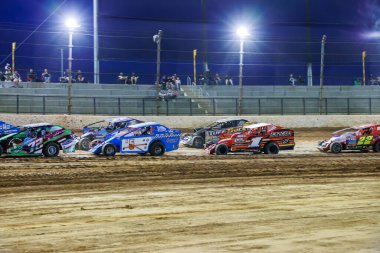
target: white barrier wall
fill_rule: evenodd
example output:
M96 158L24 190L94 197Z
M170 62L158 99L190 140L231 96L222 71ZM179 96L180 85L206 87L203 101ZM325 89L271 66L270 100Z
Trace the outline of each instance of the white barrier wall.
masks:
M380 123L380 115L293 115L289 116L244 116L240 117L250 121L271 123L291 128L303 128L326 127L344 127L374 123ZM4 121L14 125L20 125L43 122L59 124L71 129L80 129L85 125L105 119L110 118L110 116L69 115L46 115L0 114L0 121ZM135 116L135 118L145 121L151 121L158 122L169 127L176 128L192 128L197 127L218 119L229 118L240 118L237 116Z

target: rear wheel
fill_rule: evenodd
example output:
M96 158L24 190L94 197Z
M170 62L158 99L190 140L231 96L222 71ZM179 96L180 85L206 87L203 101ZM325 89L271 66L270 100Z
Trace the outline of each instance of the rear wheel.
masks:
M204 146L204 139L202 137L198 136L196 136L195 138L194 136L193 143L193 147L199 149L203 148Z
M264 151L264 153L267 154L278 154L279 152L279 147L276 143L272 142L270 142L265 146Z
M165 148L162 143L158 142L154 142L156 143L151 144L149 148L149 153L153 156L160 156L164 154L165 152Z
M88 151L90 148L90 144L91 140L88 138L82 138L84 139L80 139L78 145L80 150L83 150Z
M377 141L373 146L373 151L376 152L380 152L380 141Z
M60 149L58 144L53 142L51 142L47 144L43 147L43 155L46 157L54 157L58 156L59 152Z
M215 149L216 156L217 155L227 155L228 153L228 146L225 144L218 144Z
M330 149L332 153L340 153L342 150L342 144L340 143L333 143Z
M104 156L114 156L116 153L116 149L115 145L114 145L110 143L106 144L102 147L102 152Z

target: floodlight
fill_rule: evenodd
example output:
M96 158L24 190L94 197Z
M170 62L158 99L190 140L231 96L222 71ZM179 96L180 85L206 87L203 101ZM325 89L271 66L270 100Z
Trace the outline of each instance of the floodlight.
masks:
M246 27L242 26L241 26L236 30L236 34L240 37L238 38L243 39L246 37L250 35L248 29Z

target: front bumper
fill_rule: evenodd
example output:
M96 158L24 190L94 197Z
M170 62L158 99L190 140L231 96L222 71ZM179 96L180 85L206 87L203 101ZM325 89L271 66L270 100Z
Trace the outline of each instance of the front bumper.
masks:
M184 146L191 147L192 147L193 141L194 136L192 135L185 135L181 137L180 143L184 145Z
M326 141L320 141L318 144L317 148L319 148L317 149L323 152L328 152L330 147L330 143Z

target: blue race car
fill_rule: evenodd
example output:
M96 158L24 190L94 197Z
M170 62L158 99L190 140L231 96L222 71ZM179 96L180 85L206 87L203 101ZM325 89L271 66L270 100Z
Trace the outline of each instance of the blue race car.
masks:
M90 142L97 140L102 140L106 138L110 133L117 132L129 126L135 124L143 122L134 118L126 117L122 117L120 118L111 118L106 120L95 122L91 124L86 126L82 129L83 133L79 140L78 145L78 149L82 150L86 150L86 151L90 149Z
M177 150L179 146L181 132L178 130L168 128L158 123L152 122L146 122L132 125L114 134L110 134L108 138L99 142L95 140L91 144L92 148L89 151L95 154L102 154L106 156L114 156L116 152L124 153L143 154L149 153L153 156L160 156L167 152Z
M20 131L20 128L17 127L2 121L0 121L0 137L10 134L17 133Z

